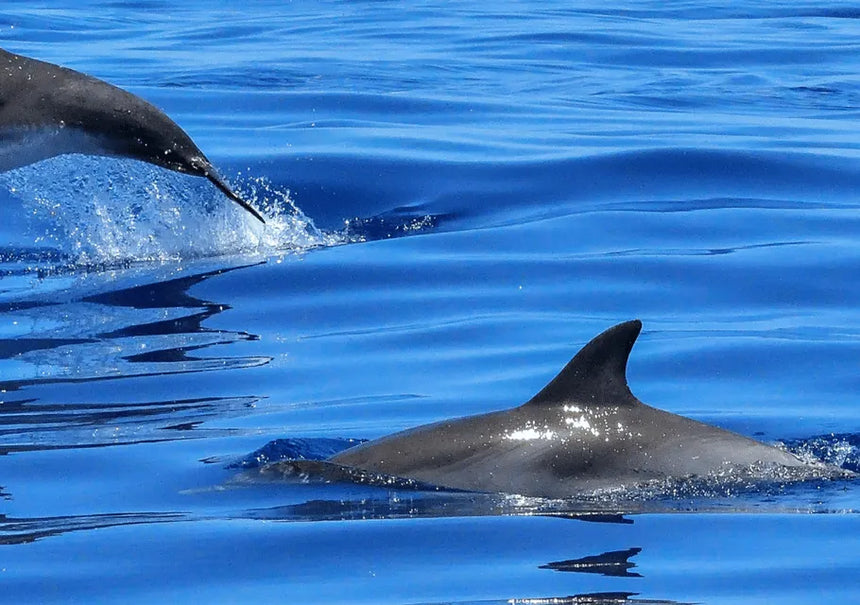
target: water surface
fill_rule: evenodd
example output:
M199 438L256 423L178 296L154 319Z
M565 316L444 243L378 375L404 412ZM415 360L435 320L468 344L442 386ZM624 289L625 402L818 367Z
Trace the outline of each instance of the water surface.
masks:
M265 229L203 181L131 162L67 156L0 176L0 562L5 598L12 602L201 600L235 602L272 598L299 603L797 603L858 601L860 492L855 481L825 482L701 498L646 502L640 509L575 511L521 498L260 477L252 454L321 453L425 422L512 407L536 393L586 341L610 325L638 316L646 326L630 360L629 377L633 392L648 404L858 468L860 205L860 44L857 8L839 1L826 4L602 4L324 2L306 6L279 2L66 2L47 8L12 0L0 16L3 48L89 72L151 100L184 127L236 187L271 217Z

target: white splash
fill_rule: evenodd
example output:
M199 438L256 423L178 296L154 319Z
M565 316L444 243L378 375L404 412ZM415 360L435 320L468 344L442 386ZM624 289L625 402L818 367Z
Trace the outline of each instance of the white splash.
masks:
M279 190L262 178L243 178L237 185L237 192L264 215L267 222L263 225L216 189L206 179L179 174L136 161L68 154L0 175L0 185L22 200L36 232L33 245L54 248L67 257L73 266L114 265L135 262L178 260L238 254L268 256L343 243L339 236L322 232L293 202L288 191Z

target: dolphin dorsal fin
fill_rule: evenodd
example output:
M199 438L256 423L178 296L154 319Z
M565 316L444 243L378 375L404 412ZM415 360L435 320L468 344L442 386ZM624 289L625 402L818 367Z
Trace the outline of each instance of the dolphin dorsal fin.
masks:
M573 401L588 405L634 405L638 402L629 389L626 378L626 367L630 352L641 330L641 320L632 320L612 327L597 336L581 349L553 380L524 405L547 405Z

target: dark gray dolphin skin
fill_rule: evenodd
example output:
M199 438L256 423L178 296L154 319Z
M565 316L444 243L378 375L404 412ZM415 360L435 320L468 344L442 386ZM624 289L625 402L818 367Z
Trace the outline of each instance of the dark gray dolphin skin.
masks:
M422 426L350 448L330 458L330 462L377 473L414 479L438 486L471 491L498 492L550 498L572 497L606 489L634 488L650 481L672 478L702 477L755 466L799 468L810 466L792 454L732 432L653 408L639 401L627 387L626 372L628 357L641 329L641 321L635 320L614 326L590 341L545 388L524 404L516 408Z
M207 178L223 193L263 223L263 217L249 203L239 197L220 176L211 163L185 132L163 112L143 99L98 79L73 70L0 50L0 171L8 170L67 153L128 157L179 172Z

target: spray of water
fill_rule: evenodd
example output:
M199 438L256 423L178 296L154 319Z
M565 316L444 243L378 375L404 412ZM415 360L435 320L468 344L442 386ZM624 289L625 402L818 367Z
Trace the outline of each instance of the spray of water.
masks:
M0 185L19 198L32 218L34 248L53 249L54 260L45 259L49 264L62 257L63 269L123 266L138 262L185 260L239 254L266 257L343 243L340 236L323 232L293 203L288 191L280 190L263 178L238 177L237 191L267 218L264 225L226 198L204 179L173 173L141 162L68 154L0 175Z

